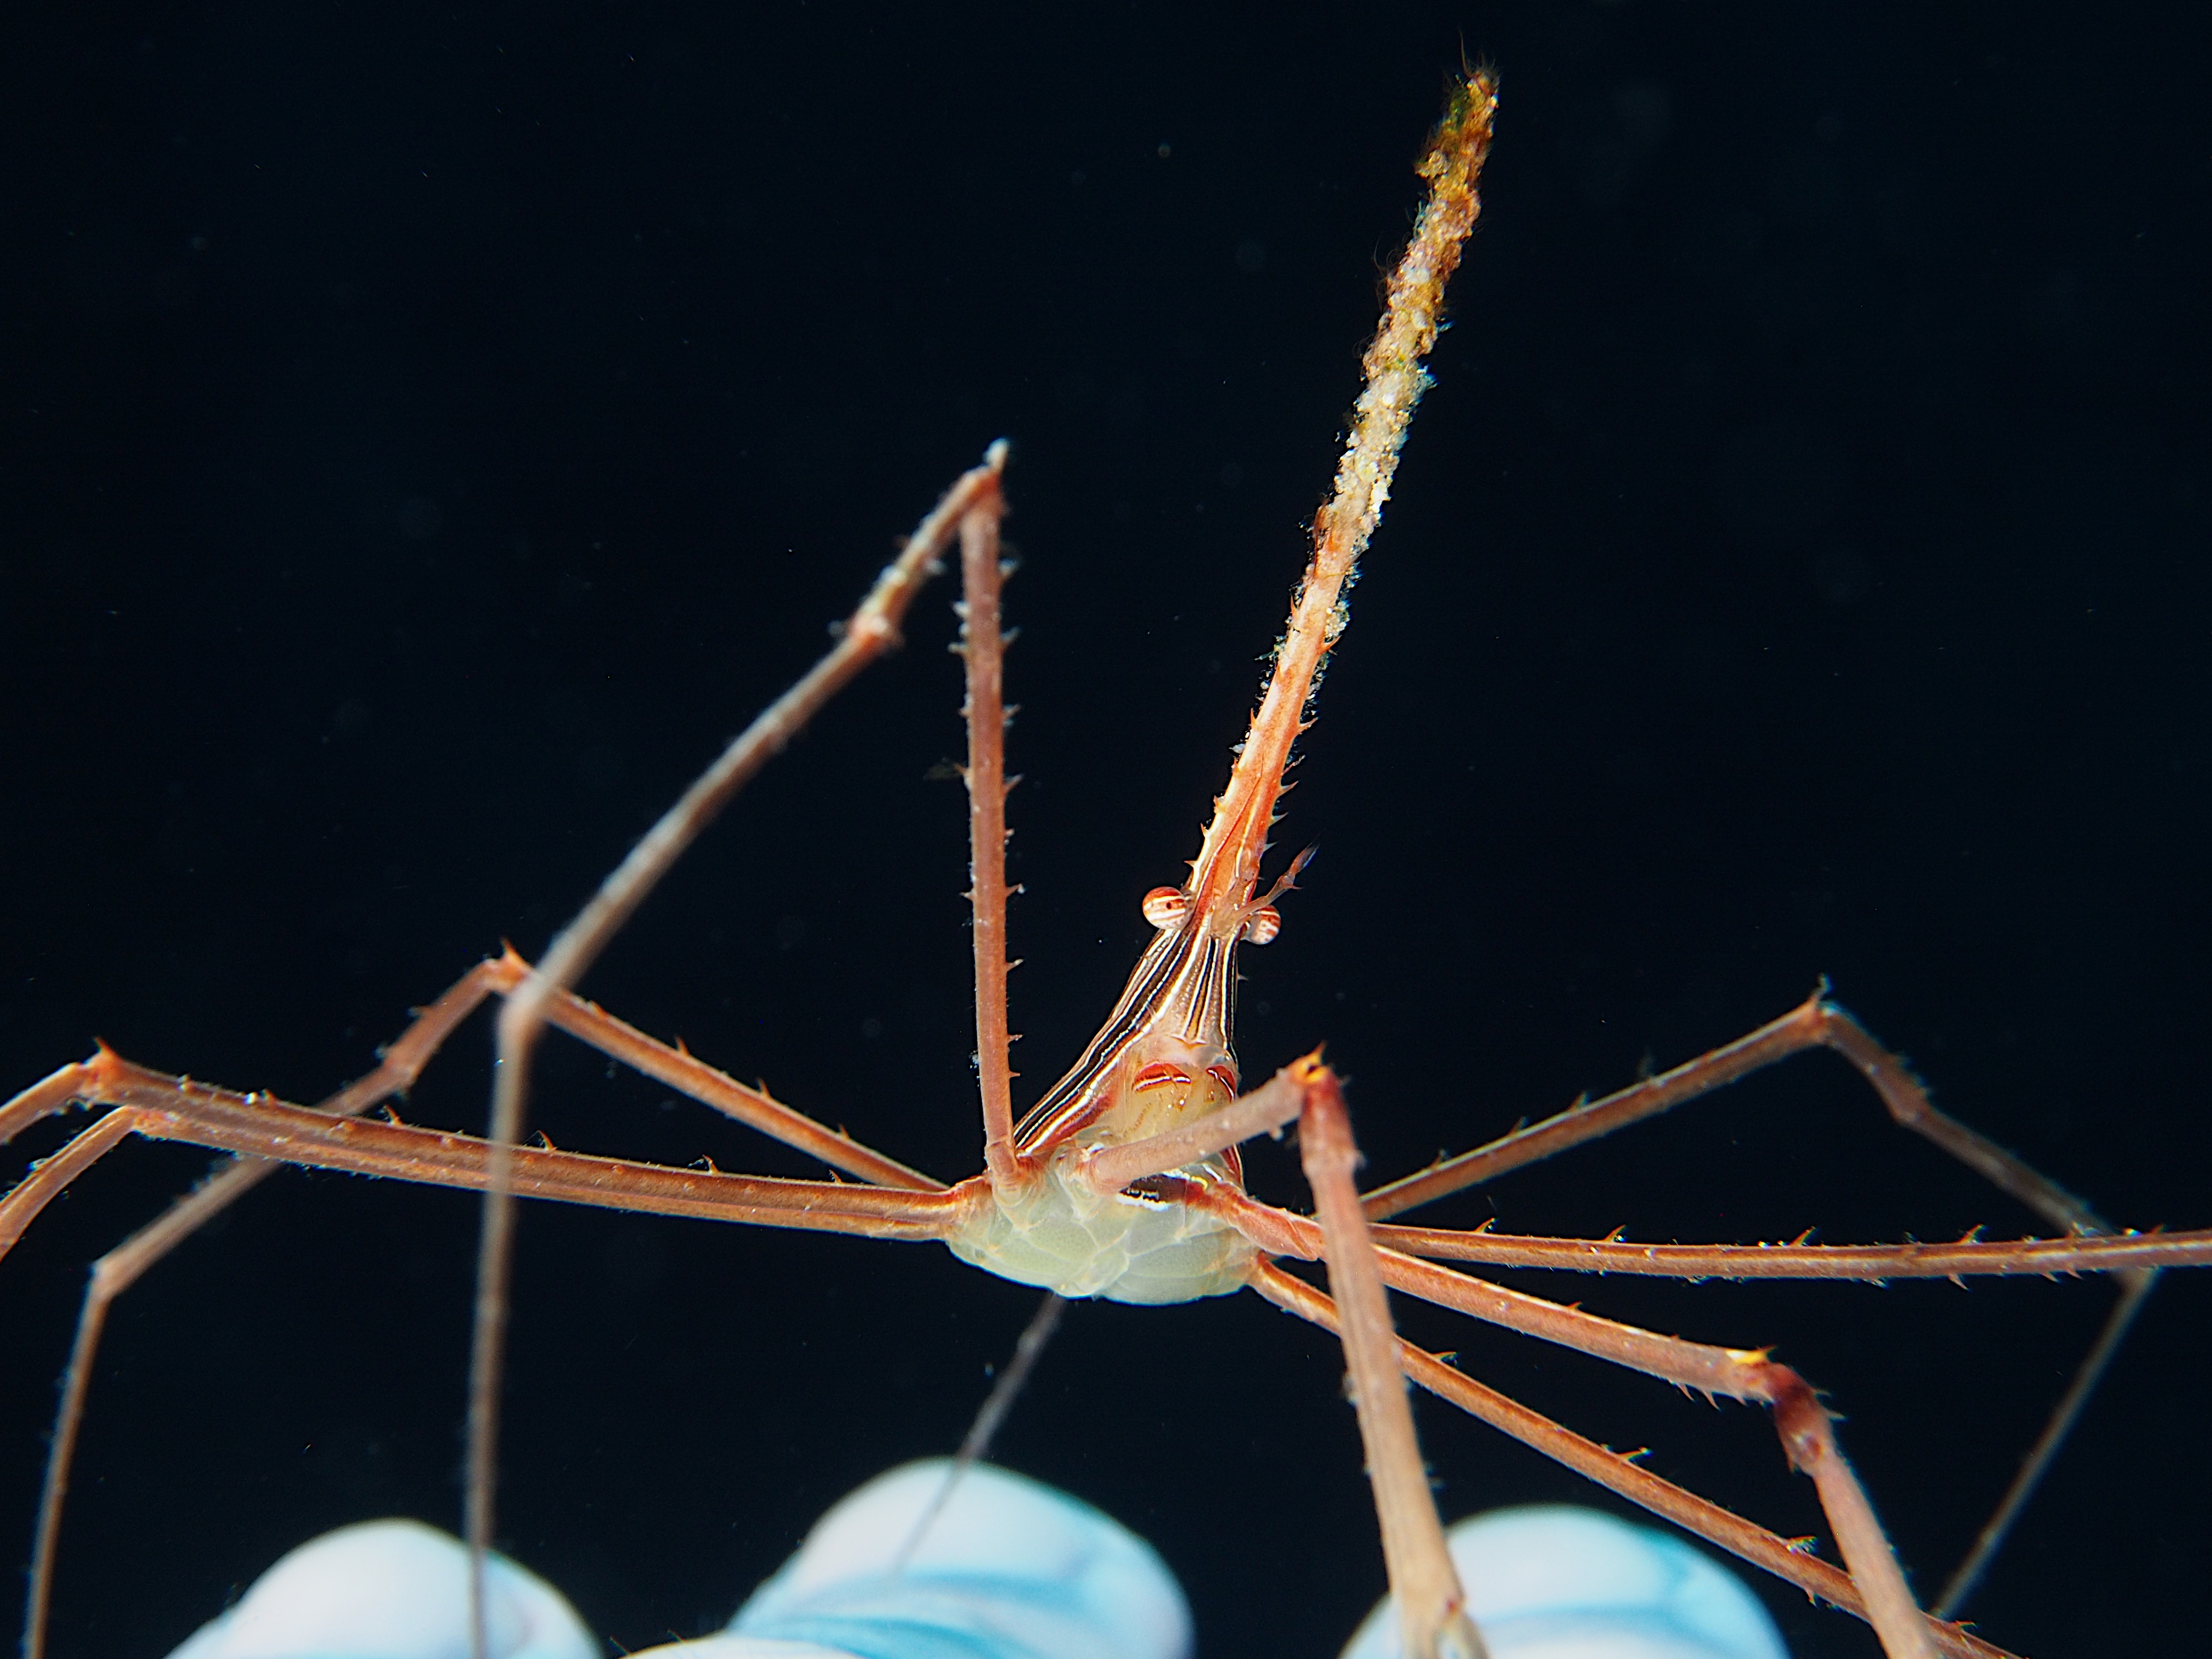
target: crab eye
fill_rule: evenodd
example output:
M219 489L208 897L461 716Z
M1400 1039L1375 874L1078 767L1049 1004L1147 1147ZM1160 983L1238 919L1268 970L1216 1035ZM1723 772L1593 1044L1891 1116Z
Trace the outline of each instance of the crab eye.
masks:
M1160 887L1152 890L1145 896L1141 904L1142 915L1154 927L1164 930L1176 925L1188 913L1190 901L1188 894L1177 888Z
M1265 945L1276 938L1281 931L1282 922L1279 911L1273 906L1261 906L1251 912L1245 921L1244 936L1248 941L1255 945Z

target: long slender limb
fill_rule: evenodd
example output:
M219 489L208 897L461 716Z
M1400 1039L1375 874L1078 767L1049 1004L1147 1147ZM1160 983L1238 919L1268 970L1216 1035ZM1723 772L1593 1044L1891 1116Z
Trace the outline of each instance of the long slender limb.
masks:
M108 1310L114 1301L152 1265L281 1165L260 1158L234 1157L217 1166L201 1184L174 1203L168 1211L95 1261L90 1270L50 1443L36 1524L21 1648L23 1659L43 1659L62 1512L93 1370Z
M1825 985L1790 1014L1733 1043L1613 1096L1577 1107L1367 1195L1369 1216L1382 1218L1611 1133L1808 1048L1820 1047L1837 1052L1866 1076L1893 1120L1936 1145L2055 1225L2076 1233L2103 1235L2114 1231L2087 1204L2008 1151L1935 1107L1921 1081L1846 1011L1826 997ZM2132 1278L2008 1490L1953 1581L1961 1593L1991 1556L2062 1444L2155 1279Z
M696 1058L686 1050L659 1042L570 992L550 995L544 1007L547 1021L597 1049L774 1139L867 1182L917 1191L942 1190L942 1183L837 1132ZM386 1052L380 1066L319 1105L315 1110L333 1115L357 1114L407 1090L445 1039L489 994L510 993L528 981L531 965L512 952L479 963L417 1017ZM66 1065L0 1106L0 1145L38 1121L94 1098L99 1074L97 1054L93 1061Z
M1831 1417L1801 1376L1757 1351L1724 1349L1662 1336L1510 1291L1446 1269L1379 1251L1384 1279L1412 1294L1689 1388L1763 1404L1769 1408L1791 1466L1811 1478L1853 1581L1859 1586L1888 1659L1933 1659L1924 1622L1870 1503L1837 1442Z
M1486 1650L1465 1607L1465 1595L1449 1551L1417 1438L1376 1255L1360 1209L1353 1176L1360 1160L1334 1074L1311 1061L1299 1136L1302 1161L1316 1200L1339 1322L1398 1621L1401 1652L1409 1659L1486 1659Z
M96 1355L109 1309L146 1271L283 1165L261 1158L234 1154L160 1216L94 1262L90 1271L50 1444L36 1525L22 1642L23 1659L43 1659L62 1511ZM481 963L415 1018L403 1036L386 1050L375 1067L315 1109L336 1115L357 1114L410 1087L435 1050L493 988L500 963Z
M1889 1659L1931 1659L1925 1624L1868 1499L1835 1439L1832 1419L1802 1376L1758 1351L1721 1348L1650 1333L1382 1249L1376 1251L1382 1279L1393 1287L1428 1301L1698 1391L1761 1403L1768 1407L1792 1467L1811 1477L1836 1539ZM1312 1259L1326 1251L1320 1228L1311 1221L1225 1192L1212 1205L1265 1252Z
M238 1153L158 1218L97 1261L91 1269L50 1445L35 1535L23 1642L25 1659L42 1659L60 1518L96 1353L110 1305L152 1266L281 1166L281 1163ZM863 1179L911 1190L942 1191L941 1184L836 1132L678 1049L661 1044L572 994L562 991L547 1003L548 1021L607 1054L758 1130ZM531 966L510 949L502 957L481 962L415 1018L400 1036L383 1051L378 1066L313 1109L328 1115L356 1115L407 1091L443 1043L489 994L509 993L527 980ZM11 1135L33 1119L75 1103L84 1068L70 1066L0 1109L0 1139ZM86 1151L106 1147L123 1127L106 1127Z
M131 1133L337 1171L478 1191L489 1186L498 1148L481 1139L368 1118L337 1117L263 1095L246 1096L147 1070L105 1050L76 1069L77 1097L113 1108L29 1172L0 1202L0 1255L76 1175ZM516 1195L603 1208L894 1238L934 1239L946 1237L984 1192L980 1178L948 1189L919 1192L837 1182L790 1180L637 1163L538 1146L507 1148L508 1186Z
M2002 1496L1947 1583L1937 1606L1946 1617L1956 1612L1976 1586L2058 1454L2113 1359L2159 1277L2159 1267L2153 1266L2122 1273L2123 1291Z
M2030 1448L2002 1498L1937 1597L1934 1609L1937 1618L1954 1618L1972 1594L2008 1531L2078 1419L2155 1283L2156 1272L2136 1272L2126 1275L2123 1294L2034 1444Z
M404 1032L382 1053L378 1066L322 1103L316 1110L339 1116L358 1113L410 1088L444 1041L491 992L506 988L512 980L507 962L487 960L475 966L432 1004L418 1011ZM116 1059L103 1043L89 1061L65 1065L0 1105L0 1146L44 1118L100 1097L94 1092L105 1075L104 1062Z
M1007 982L1006 799L1012 787L1006 774L1004 753L1007 715L1003 699L1004 640L1001 634L1000 526L1004 498L996 489L981 495L960 521L963 593L959 652L964 659L969 760L963 774L969 799L970 874L977 1068L984 1133L984 1165L994 1188L1006 1191L1024 1179L1013 1145Z
M615 1059L761 1133L845 1172L876 1184L921 1191L941 1190L944 1184L774 1099L764 1089L745 1085L681 1048L665 1045L569 991L550 995L543 1007L546 1022ZM528 981L531 965L510 950L501 959L485 963L494 988L507 993Z
M1567 1239L1382 1224L1372 1229L1376 1242L1408 1255L1500 1266L1691 1279L1802 1279L1882 1283L1897 1279L2115 1273L2133 1279L2152 1268L2212 1265L2212 1230L2119 1235L2075 1235L2063 1238L1867 1245L1768 1244L1643 1244L1613 1239Z
M59 1516L95 1352L111 1303L159 1259L283 1162L481 1191L489 1185L493 1146L468 1137L288 1105L268 1096L245 1096L148 1071L105 1050L36 1086L39 1092L114 1107L30 1171L0 1202L0 1257L74 1177L133 1133L232 1152L236 1159L94 1266L66 1376L41 1500L24 1636L25 1659L41 1659L50 1603ZM682 1170L540 1148L509 1148L511 1193L607 1208L913 1241L942 1239L982 1194L979 1181L959 1188L917 1191ZM410 1073L397 1044L383 1067L332 1098L358 1111L394 1091Z
M485 1579L493 1531L498 1412L515 1222L509 1151L522 1132L531 1056L553 993L570 988L685 849L736 793L863 668L897 642L903 617L956 528L979 500L997 493L1007 448L1003 441L993 444L982 465L963 476L922 523L848 621L837 644L793 687L763 711L638 843L550 947L533 980L510 996L501 1012L489 1135L491 1148L477 1264L468 1413L465 1534L471 1553L471 1649L476 1659L486 1656Z
M2092 1233L2112 1231L2088 1205L2009 1152L1935 1107L1925 1087L1902 1060L1879 1043L1849 1012L1826 997L1825 985L1797 1009L1734 1042L1607 1097L1588 1102L1368 1193L1363 1200L1370 1220L1380 1220L1548 1158L1665 1111L1798 1053L1823 1047L1841 1054L1869 1079L1895 1121L1930 1140L2058 1227Z
M944 1480L893 1559L892 1576L903 1573L957 1488L975 1464L988 1455L1000 1426L1024 1390L1038 1359L1052 1340L1067 1303L1058 1292L1048 1291L1019 1337L1009 1364L999 1374L946 1470Z
M1794 1544L1641 1467L1632 1457L1598 1445L1461 1372L1438 1357L1401 1340L1400 1361L1418 1385L1597 1484L1715 1546L1856 1617L1867 1618L1866 1604L1850 1576ZM1324 1293L1273 1264L1263 1262L1255 1270L1251 1285L1267 1300L1332 1332L1338 1330L1336 1309ZM2012 1659L2005 1651L1954 1626L1929 1620L1927 1627L1938 1649L1953 1659Z

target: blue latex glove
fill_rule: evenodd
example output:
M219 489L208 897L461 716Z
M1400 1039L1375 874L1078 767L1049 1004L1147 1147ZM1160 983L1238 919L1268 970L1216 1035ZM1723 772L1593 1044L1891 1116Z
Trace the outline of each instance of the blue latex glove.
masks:
M945 1488L946 1461L905 1465L869 1482L831 1508L790 1560L752 1595L721 1634L651 1650L651 1659L1187 1659L1192 1646L1190 1616L1178 1584L1149 1546L1103 1514L1052 1488L987 1465L973 1465L917 1540L916 1528ZM1493 1659L1788 1659L1764 1609L1730 1574L1677 1540L1590 1510L1554 1507L1498 1511L1455 1526L1450 1546ZM347 1528L301 1547L269 1571L239 1605L178 1650L171 1659L468 1659L465 1552L457 1540L414 1522L390 1521ZM511 1562L493 1559L490 1659L596 1659L600 1647L559 1594ZM1386 1597L1346 1650L1342 1659L1396 1659L1395 1623Z
M326 1534L290 1552L264 1574L240 1602L174 1650L170 1659L470 1659L467 1552L456 1539L410 1519L354 1524ZM488 1565L487 1626L494 1659L599 1659L601 1646L556 1589L496 1554Z
M1463 1521L1448 1529L1448 1542L1474 1620L1492 1659L1787 1659L1787 1651L1766 1610L1737 1578L1698 1550L1671 1535L1579 1507L1559 1505L1503 1509ZM1399 1659L1397 1629L1392 1600L1384 1597L1346 1648L1340 1659Z

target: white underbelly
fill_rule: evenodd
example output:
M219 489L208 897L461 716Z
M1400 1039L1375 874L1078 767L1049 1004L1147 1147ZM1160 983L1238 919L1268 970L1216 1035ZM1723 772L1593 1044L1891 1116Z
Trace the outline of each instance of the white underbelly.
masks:
M962 1231L945 1242L957 1256L1009 1280L1048 1288L1069 1297L1094 1297L1140 1304L1171 1304L1234 1292L1244 1285L1256 1253L1249 1241L1224 1223L1204 1212L1121 1194L1103 1197L1086 1188L1065 1182L1057 1168L1048 1168L1039 1180L1011 1199L978 1206Z

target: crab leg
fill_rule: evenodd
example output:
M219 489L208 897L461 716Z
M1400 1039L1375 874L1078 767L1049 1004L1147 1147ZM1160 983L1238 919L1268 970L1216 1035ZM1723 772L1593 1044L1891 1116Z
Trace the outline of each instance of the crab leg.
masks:
M1742 1038L1599 1100L1589 1101L1369 1192L1363 1200L1369 1218L1378 1221L1566 1151L1666 1111L1799 1053L1825 1048L1838 1053L1866 1077L1894 1121L1933 1142L2057 1226L2094 1234L2112 1230L2087 1204L2006 1149L1933 1105L1926 1088L1903 1060L1881 1045L1854 1017L1827 996L1825 982L1804 1004Z
M1630 1457L1589 1440L1456 1370L1440 1358L1401 1340L1399 1356L1408 1376L1422 1388L1589 1479L1713 1545L1798 1587L1808 1594L1865 1620L1868 1606L1850 1574L1803 1553L1792 1543L1643 1468ZM1251 1286L1268 1301L1333 1333L1339 1329L1337 1310L1327 1295L1272 1263L1261 1263L1254 1272ZM1938 1649L1952 1659L2012 1659L2010 1654L1954 1625L1926 1618L1923 1626Z
M1006 1190L1026 1177L1013 1146L1007 980L1006 798L1013 785L1006 776L1003 738L1009 716L1003 700L1003 645L1000 600L1002 577L999 532L1004 497L996 488L981 494L960 523L963 592L960 651L965 667L969 763L963 771L970 802L970 882L978 1076L984 1132L984 1164L994 1188Z
M89 1273L50 1443L34 1538L23 1639L26 1659L39 1659L44 1650L63 1505L96 1355L110 1306L151 1267L278 1169L282 1162L238 1152L160 1216L95 1261ZM940 1184L708 1066L682 1048L661 1044L572 994L562 991L547 1004L548 1021L613 1057L771 1137L866 1181L911 1190L941 1190ZM490 995L509 992L526 979L531 966L512 951L480 963L417 1015L372 1070L314 1108L325 1115L356 1115L407 1091L453 1031ZM0 1108L0 1139L9 1138L33 1120L78 1103L84 1068L68 1066ZM46 1165L54 1190L124 1133L124 1124L103 1119L68 1166Z
M1894 1121L1926 1139L2057 1227L2081 1235L2107 1236L2116 1231L2087 1203L2008 1150L1935 1106L1925 1086L1902 1058L1885 1048L1850 1013L1828 998L1825 981L1802 1006L1745 1037L1599 1101L1585 1103L1366 1194L1367 1213L1378 1220L1605 1135L1734 1081L1796 1053L1823 1047L1840 1054L1866 1078ZM2121 1293L2050 1418L1964 1561L1950 1577L1938 1605L1948 1610L1960 1606L2056 1455L2155 1285L2158 1269L2148 1255L2137 1266L2122 1268Z
M1326 1067L1310 1061L1299 1143L1303 1164L1316 1197L1339 1322L1399 1624L1401 1652L1409 1659L1486 1659L1486 1649L1465 1607L1466 1597L1449 1550L1418 1443L1376 1251L1360 1210L1354 1176L1359 1160L1337 1079Z
M1384 1282L1420 1298L1695 1390L1762 1403L1769 1408L1791 1465L1813 1480L1824 1510L1889 1659L1932 1659L1925 1624L1864 1492L1836 1441L1831 1417L1801 1376L1758 1351L1724 1348L1659 1335L1380 1249L1376 1253ZM1315 1222L1220 1191L1198 1200L1226 1218L1264 1251L1311 1260L1326 1254L1327 1244Z
M2073 1236L2063 1238L1858 1245L1791 1244L1642 1244L1614 1239L1572 1239L1382 1224L1371 1228L1376 1242L1409 1256L1492 1265L1690 1279L1798 1279L1883 1283L1895 1279L2139 1273L2151 1268L2212 1265L2212 1230Z
M554 994L571 988L688 847L744 785L855 676L900 640L899 626L945 544L979 501L996 495L1007 449L1002 440L991 446L981 465L964 474L925 520L845 624L836 645L745 729L641 840L550 947L532 981L511 994L500 1012L471 1345L464 1534L471 1553L471 1652L479 1659L489 1652L484 1619L484 1581L493 1530L498 1414L514 1248L513 1148L523 1127L532 1054Z
M491 1183L499 1148L482 1139L374 1119L338 1117L261 1095L247 1096L145 1069L104 1049L70 1071L72 1097L111 1105L112 1109L31 1170L0 1203L0 1255L73 1177L132 1133L311 1167L479 1191ZM897 1238L941 1239L975 1197L975 1182L928 1192L672 1168L537 1146L511 1148L509 1185L516 1195L634 1212Z

